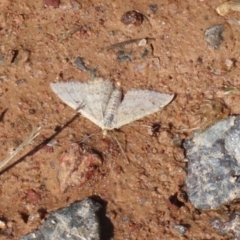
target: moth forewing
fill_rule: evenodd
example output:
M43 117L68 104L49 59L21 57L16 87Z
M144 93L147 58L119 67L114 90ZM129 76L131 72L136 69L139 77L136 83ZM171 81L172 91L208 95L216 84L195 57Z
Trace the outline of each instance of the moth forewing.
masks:
M104 80L101 78L97 78L86 83L76 82L52 83L51 86L52 90L57 94L60 99L71 107L75 109L79 107L79 103L83 103L83 107L79 109L79 112L98 126L105 132L112 129L119 128L134 121L156 112L172 101L174 95L167 94L149 90L141 90L133 89L127 92L124 97L121 103L122 95L122 91L119 84L114 85L113 83L108 80Z

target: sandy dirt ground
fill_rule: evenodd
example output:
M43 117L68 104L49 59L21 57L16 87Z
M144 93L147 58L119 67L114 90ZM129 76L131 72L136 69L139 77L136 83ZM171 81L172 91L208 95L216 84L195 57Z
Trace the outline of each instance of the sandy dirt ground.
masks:
M1 223L0 240L16 239L38 228L49 213L82 199L92 196L103 203L107 220L104 224L103 239L119 240L124 239L209 239L229 239L234 235L221 236L211 228L210 223L216 217L228 222L231 213L240 211L239 202L230 203L216 210L202 211L197 209L188 201L185 184L187 173L187 164L182 146L184 139L191 137L194 129L203 129L217 121L232 114L239 114L240 88L239 70L240 28L239 24L240 12L231 12L223 17L216 12L216 7L223 2L219 0L207 1L177 1L173 0L151 1L116 0L112 1L61 0L60 5L57 1L43 0L31 0L15 1L1 0L0 5L0 121L0 159L7 157L27 136L39 124L42 128L41 133L15 159L18 163L11 166L0 174L0 217ZM64 191L60 188L59 179L60 164L64 154L71 149L72 143L81 141L85 137L100 129L83 116L75 116L76 112L62 102L51 90L50 82L74 80L83 82L91 79L89 72L80 69L73 63L77 57L81 57L89 70L96 70L96 75L121 83L124 92L132 88L149 89L166 93L176 94L174 100L166 107L157 113L125 126L118 131L110 131L106 139L99 133L81 143L83 154L96 154L101 161L94 165L79 181L80 185L73 184ZM219 49L210 46L204 37L205 29L217 24L222 24L224 28L222 41ZM125 13L133 10L140 14L135 23L130 19L121 19ZM182 236L176 228L178 224L186 226L187 230Z

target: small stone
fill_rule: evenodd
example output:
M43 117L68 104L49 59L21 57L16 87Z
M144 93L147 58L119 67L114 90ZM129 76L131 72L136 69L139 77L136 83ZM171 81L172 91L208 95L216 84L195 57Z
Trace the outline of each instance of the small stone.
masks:
M145 46L147 44L147 40L145 39L141 39L138 44L138 46Z
M15 85L19 86L27 83L26 79L19 79L15 81Z
M64 152L60 158L60 168L58 174L58 178L60 186L60 189L63 193L68 187L73 186L81 186L89 180L91 179L91 178L94 174L97 168L97 167L101 165L101 160L98 155L88 152L84 152L80 146L76 143L73 143L67 152Z
M143 197L139 198L137 201L141 204L143 204L147 202L149 200L147 198Z
M224 25L220 24L218 25L214 25L205 30L204 37L205 41L212 47L217 50L220 48L221 44L224 40L223 36L222 35L224 31Z
M79 56L75 59L74 63L78 69L79 68L81 70L86 71L90 70L87 68L83 58Z
M11 63L19 66L25 66L28 61L29 61L30 57L30 51L29 51L25 49L20 49L18 50L12 50L11 55L12 53Z
M131 219L127 216L123 216L121 220L123 221L121 222L129 222L130 220Z
M29 109L29 114L35 114L36 112L36 110L34 109Z
M123 14L121 18L121 22L126 25L131 25L140 26L142 23L144 19L144 18L143 14L140 13L134 10L130 11L129 11Z
M174 224L173 227L175 229L179 232L180 236L181 235L185 234L189 226L182 224Z
M230 71L235 65L235 63L237 62L232 59L227 59L226 58L225 63L226 70Z
M6 227L6 223L1 220L0 221L0 229L5 229Z
M117 52L117 61L122 62L128 61L131 62L132 61L131 56L131 54L129 53L127 53L123 50L121 50Z
M154 14L156 14L156 13L158 10L158 5L156 4L151 4L148 6L150 11Z
M8 76L6 75L0 75L0 82L7 82L8 80Z
M41 195L34 190L33 189L29 189L26 194L26 198L27 202L28 202L34 205L41 201Z

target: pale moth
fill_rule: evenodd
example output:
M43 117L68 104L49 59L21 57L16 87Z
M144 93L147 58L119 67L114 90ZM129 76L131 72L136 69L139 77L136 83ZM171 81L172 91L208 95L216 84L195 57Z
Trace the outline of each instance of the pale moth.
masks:
M161 109L172 101L174 95L167 94L149 90L144 90L132 89L122 96L122 90L119 84L116 85L109 81L101 78L96 78L88 82L63 82L51 83L51 88L56 95L65 103L79 112L102 129L105 136L107 130L117 129L136 120L138 120L146 116L156 112Z

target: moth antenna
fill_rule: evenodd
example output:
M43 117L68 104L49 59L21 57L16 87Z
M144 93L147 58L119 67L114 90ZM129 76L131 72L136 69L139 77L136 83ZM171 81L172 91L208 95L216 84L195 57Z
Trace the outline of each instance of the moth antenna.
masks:
M82 143L86 141L86 140L99 133L101 130L98 130L94 132L87 136L82 140L79 142L77 143Z
M126 155L121 145L115 136L113 134L113 136L119 147L122 153L128 164L129 164L129 160Z

